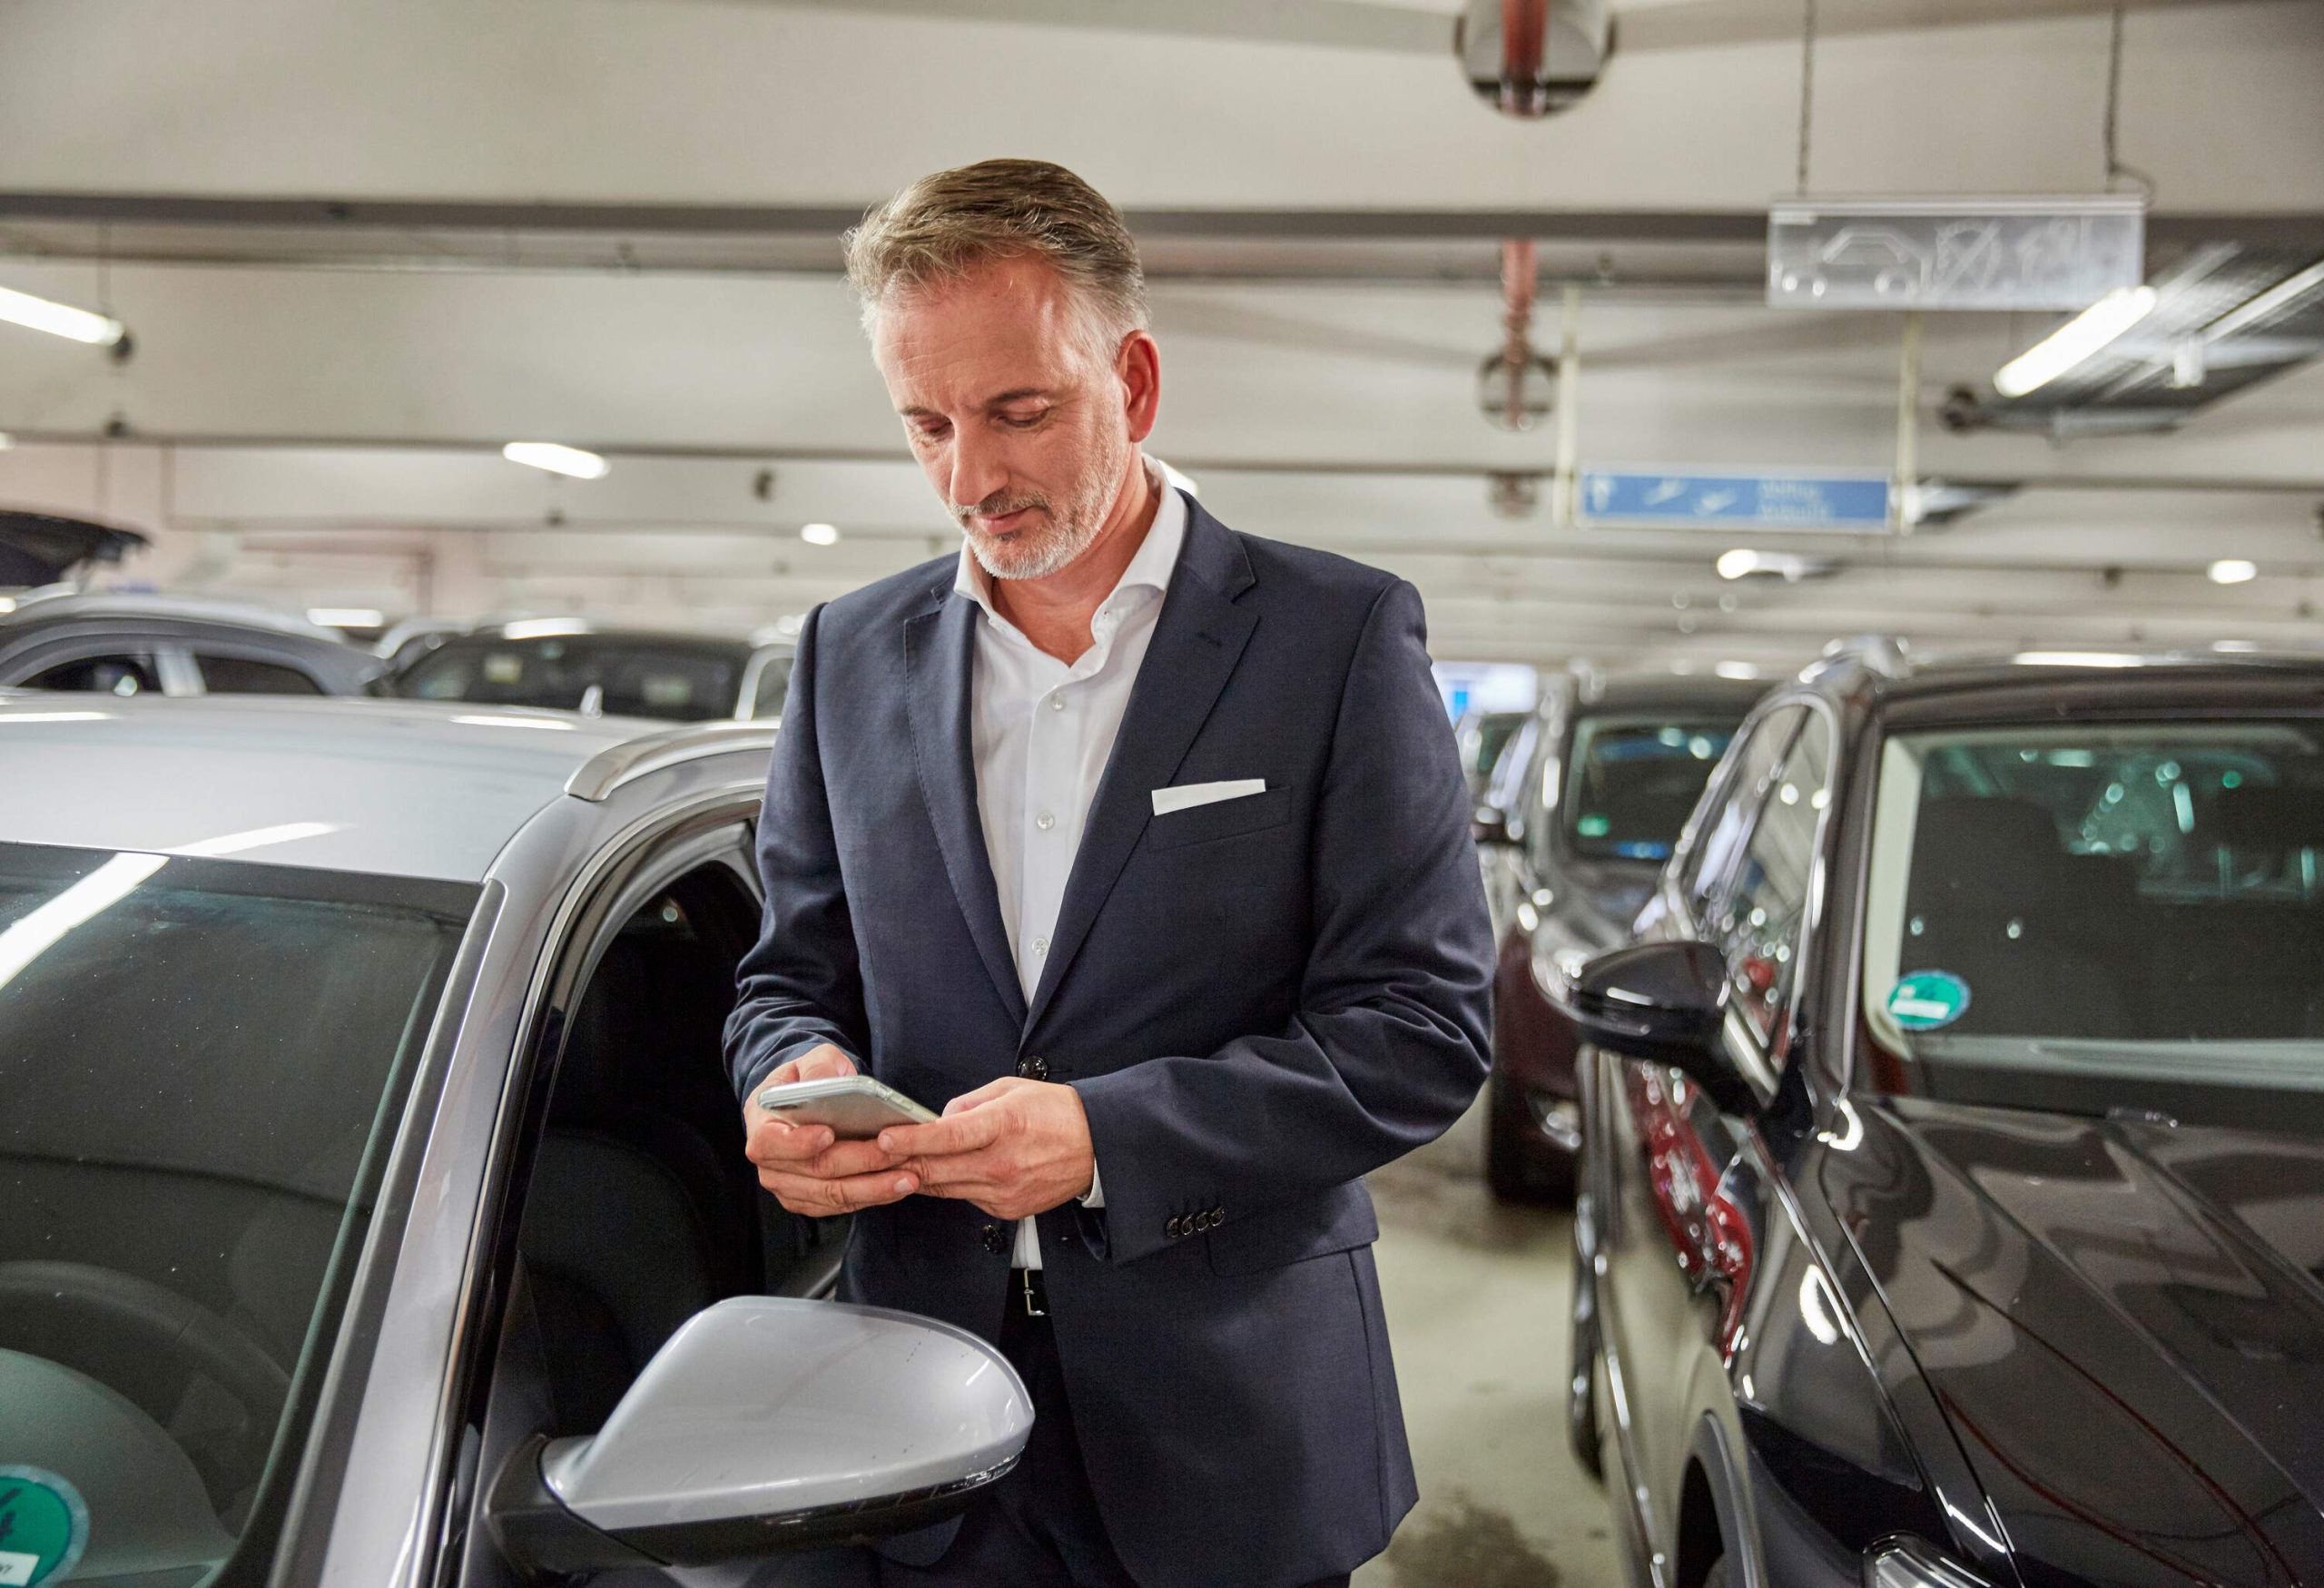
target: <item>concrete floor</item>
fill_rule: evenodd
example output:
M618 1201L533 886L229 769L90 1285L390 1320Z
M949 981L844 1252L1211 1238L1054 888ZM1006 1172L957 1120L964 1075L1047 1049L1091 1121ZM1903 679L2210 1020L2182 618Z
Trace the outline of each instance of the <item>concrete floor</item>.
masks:
M1474 1110L1445 1139L1372 1177L1383 1231L1376 1255L1422 1498L1384 1556L1355 1573L1354 1588L1590 1588L1619 1582L1604 1495L1570 1456L1563 1434L1571 1220L1561 1211L1502 1207L1482 1183L1481 1110Z

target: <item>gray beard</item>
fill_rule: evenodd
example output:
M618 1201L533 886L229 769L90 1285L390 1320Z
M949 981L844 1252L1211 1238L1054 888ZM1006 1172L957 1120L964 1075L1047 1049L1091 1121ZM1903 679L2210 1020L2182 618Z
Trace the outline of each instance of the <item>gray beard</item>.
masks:
M988 576L995 579L1037 579L1049 577L1069 566L1090 547L1103 523L1100 518L1076 524L1052 518L1053 534L1029 561L1021 557L1009 567L998 563L983 539L974 530L963 530L971 555Z
M1029 560L1021 560L1009 568L998 565L985 544L960 516L965 540L973 557L989 577L995 579L1039 579L1062 571L1087 551L1102 532L1113 498L1099 484L1090 491L1087 499L1068 504L1061 513L1053 503L1048 507L1053 534ZM1098 480L1120 478L1118 466L1098 475Z

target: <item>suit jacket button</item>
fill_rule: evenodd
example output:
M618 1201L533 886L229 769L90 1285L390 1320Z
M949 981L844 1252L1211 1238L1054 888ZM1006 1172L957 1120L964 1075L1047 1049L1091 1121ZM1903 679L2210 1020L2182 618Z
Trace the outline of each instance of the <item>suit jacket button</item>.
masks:
M1172 1216L1166 1224L1166 1232L1169 1238L1177 1239L1184 1232L1184 1220L1179 1216Z
M998 1255L1006 1249L1007 1243L1005 1236L998 1225L987 1223L980 1229L980 1241L988 1252Z
M1046 1081L1049 1075L1049 1066L1044 1058L1035 1055L1029 1055L1021 1059L1017 1068L1018 1077L1037 1081Z
M1205 1215L1204 1225L1205 1229L1216 1228L1222 1220L1223 1211L1218 1208L1213 1208Z

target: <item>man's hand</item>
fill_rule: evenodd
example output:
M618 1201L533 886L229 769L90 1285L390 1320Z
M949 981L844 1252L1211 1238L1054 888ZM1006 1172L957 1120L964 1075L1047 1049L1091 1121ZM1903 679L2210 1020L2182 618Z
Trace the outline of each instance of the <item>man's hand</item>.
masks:
M1090 1191L1094 1174L1094 1149L1079 1095L1069 1086L1008 1077L951 1100L937 1123L886 1128L876 1142L929 1195L965 1199L999 1219L1013 1220L1042 1212Z
M852 1059L833 1045L823 1044L778 1067L755 1086L744 1104L747 1156L758 1169L760 1183L793 1213L825 1217L899 1200L921 1188L918 1174L899 1171L896 1159L871 1141L837 1142L829 1127L796 1126L758 1107L757 1094L767 1087L799 1080L851 1076L858 1072Z

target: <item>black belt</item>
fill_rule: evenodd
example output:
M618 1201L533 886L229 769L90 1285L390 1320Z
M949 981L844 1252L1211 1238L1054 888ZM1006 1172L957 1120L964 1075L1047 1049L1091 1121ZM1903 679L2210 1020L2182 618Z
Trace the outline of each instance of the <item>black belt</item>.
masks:
M1017 1283L1012 1289L1012 1307L1023 1316L1029 1317L1047 1317L1048 1309L1043 1275L1041 1270L1028 1268L1011 1270Z

